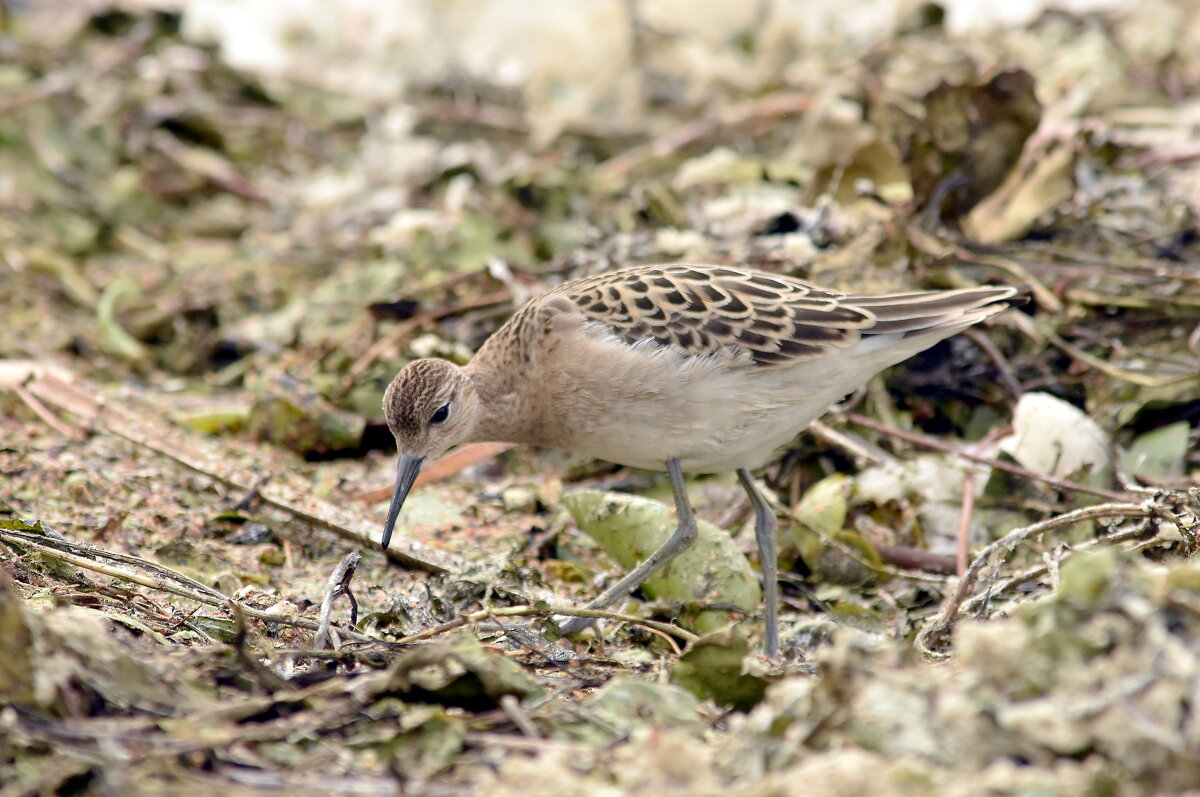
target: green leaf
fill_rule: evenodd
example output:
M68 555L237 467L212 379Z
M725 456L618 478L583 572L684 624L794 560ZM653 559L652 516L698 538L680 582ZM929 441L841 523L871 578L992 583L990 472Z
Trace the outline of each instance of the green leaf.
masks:
M730 628L705 636L691 645L672 670L671 679L702 699L710 699L719 704L747 712L762 700L768 684L764 679L744 672L743 661L749 653L749 645L744 633L736 628Z

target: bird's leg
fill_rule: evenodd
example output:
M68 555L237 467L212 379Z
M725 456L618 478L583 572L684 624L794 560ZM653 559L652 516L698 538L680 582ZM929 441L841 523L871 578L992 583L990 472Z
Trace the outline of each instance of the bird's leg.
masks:
M666 464L673 491L677 513L677 526L665 542L643 562L599 596L585 606L590 609L606 608L629 593L695 542L698 532L696 521L688 499L681 469L676 459L669 459ZM573 617L558 626L564 634L579 631L594 622L594 618Z
M764 652L769 656L777 656L779 647L778 630L778 594L776 540L777 520L772 509L766 499L754 485L751 475L747 469L739 468L737 475L754 508L755 514L755 534L758 546L763 583L764 612L765 616L765 635Z

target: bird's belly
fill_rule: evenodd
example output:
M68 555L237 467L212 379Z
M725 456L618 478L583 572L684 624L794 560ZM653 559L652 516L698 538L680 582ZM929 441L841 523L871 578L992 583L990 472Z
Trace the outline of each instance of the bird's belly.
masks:
M883 351L877 341L862 344L833 356L806 361L789 368L760 369L717 359L675 357L664 351L650 357L637 349L618 349L608 357L563 364L565 390L550 399L562 421L544 444L619 464L661 470L669 458L677 459L686 472L712 472L758 467L834 403L886 365L907 353Z
M589 397L601 399L578 416L588 421L574 424L555 440L557 446L579 454L633 467L663 470L668 459L677 459L684 471L707 473L758 467L825 410L829 402L806 400L801 391L792 390L785 401L765 396L754 374L717 371L671 382L671 389L629 393L595 388L575 397L576 403Z
M700 424L685 429L660 417L655 425L645 425L626 422L620 417L626 413L615 411L611 422L599 424L572 437L564 448L583 455L628 466L663 471L668 459L677 459L685 472L709 473L757 467L767 462L776 450L787 443L812 421L812 417L801 417L803 409L794 405L769 412L740 413L728 412L710 417Z

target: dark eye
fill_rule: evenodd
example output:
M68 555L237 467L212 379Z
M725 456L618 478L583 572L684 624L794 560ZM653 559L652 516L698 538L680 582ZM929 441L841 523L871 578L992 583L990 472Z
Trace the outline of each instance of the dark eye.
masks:
M448 403L438 408L431 417L430 422L431 425L438 425L444 422L448 419L450 412L450 404Z

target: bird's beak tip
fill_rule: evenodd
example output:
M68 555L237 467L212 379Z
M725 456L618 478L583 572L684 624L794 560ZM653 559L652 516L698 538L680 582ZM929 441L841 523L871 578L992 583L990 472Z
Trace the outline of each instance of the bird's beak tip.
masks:
M394 491L392 499L380 544L382 549L387 550L399 512L422 466L423 458L404 453L399 459Z

